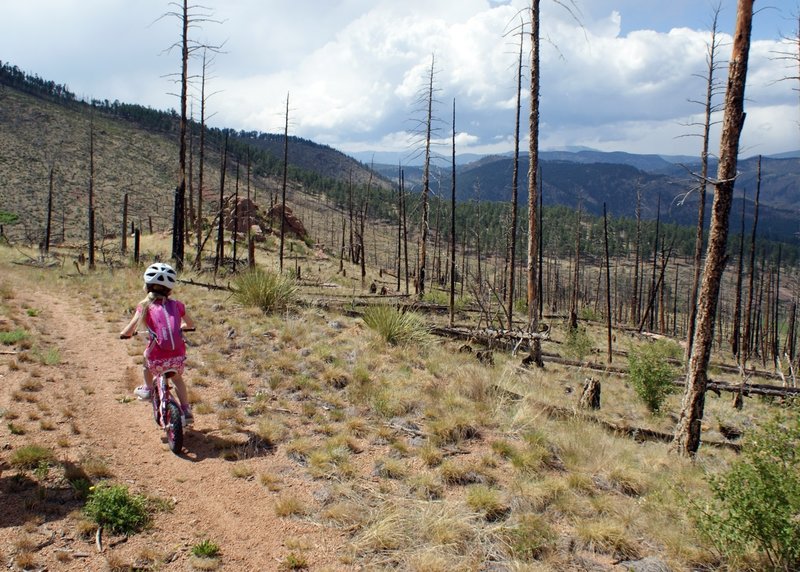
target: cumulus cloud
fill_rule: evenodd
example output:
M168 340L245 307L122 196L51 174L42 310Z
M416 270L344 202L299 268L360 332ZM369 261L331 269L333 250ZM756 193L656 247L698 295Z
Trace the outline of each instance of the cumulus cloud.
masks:
M283 130L287 94L291 133L352 152L368 150L404 152L419 140L418 122L425 114L418 101L429 79L431 59L435 57L436 137L447 140L453 99L456 103L459 152L503 152L512 149L520 17L526 19L527 0L458 0L347 0L287 3L277 0L208 0L203 3L220 23L208 22L196 31L197 39L225 46L211 70L209 89L218 93L208 101L213 125L271 132ZM700 108L689 100L702 99L705 88L699 73L704 75L710 13L691 0L676 0L668 5L640 0L595 0L583 3L542 2L541 103L541 147L577 145L638 152L695 154L699 144L686 134ZM0 28L0 55L26 70L68 85L79 95L128 101L160 108L176 107L175 87L166 76L178 70L178 55L164 52L178 37L177 20L159 17L169 9L169 2L158 0L134 3L123 0L34 0L6 5ZM775 58L777 52L788 49L777 30L757 33L751 49L745 140L748 148L768 153L799 148L796 95L789 82L778 81L787 75L786 62ZM733 15L725 13L720 25L724 45L720 59L728 58ZM522 121L526 122L529 97L524 93ZM717 74L723 86L727 69L722 64ZM529 45L523 49L526 75Z

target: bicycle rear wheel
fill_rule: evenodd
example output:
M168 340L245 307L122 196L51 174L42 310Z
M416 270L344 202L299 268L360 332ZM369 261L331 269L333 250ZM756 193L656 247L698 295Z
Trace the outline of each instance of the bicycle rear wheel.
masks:
M183 428L180 408L175 403L171 402L167 404L168 419L166 419L165 428L170 449L173 453L178 454L182 451L183 443Z

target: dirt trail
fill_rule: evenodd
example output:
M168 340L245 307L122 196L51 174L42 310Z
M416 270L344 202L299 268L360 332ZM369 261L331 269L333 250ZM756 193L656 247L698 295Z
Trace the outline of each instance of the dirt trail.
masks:
M338 559L345 540L338 531L305 520L276 517L274 507L276 495L257 482L260 469L281 475L284 492L305 496L317 485L278 453L248 461L258 466L253 476L238 479L231 473L233 463L224 459L220 452L236 446L241 440L218 429L216 415L199 415L195 425L187 430L182 456L172 455L166 444L163 432L154 425L148 403L121 399L131 395L126 368L132 368L138 378L139 367L126 344L134 344L141 350L144 340L120 341L113 331L123 326L123 319L106 321L101 309L95 308L91 315L97 319L86 321L78 304L38 289L21 295L33 308L46 308L48 334L57 341L62 357L55 383L46 383L38 398L52 403L71 395L74 422L81 428L64 455L74 463L91 454L106 460L114 481L126 484L134 491L175 502L174 511L156 513L151 527L99 555L93 544L69 529L69 520L46 522L46 530L56 532L59 539L37 553L37 561L49 570L103 570L109 551L130 564L142 559L148 550L158 552L169 561L156 567L160 570L189 570L190 548L202 539L210 539L222 547L222 570L276 570L299 541L313 569L348 570ZM5 547L4 558L14 553L13 534L8 525L25 519L8 517L4 523L0 517L0 541L12 544ZM58 450L54 436L43 433L30 439ZM61 562L53 557L59 549L78 556ZM8 392L3 384L2 406L9 406Z

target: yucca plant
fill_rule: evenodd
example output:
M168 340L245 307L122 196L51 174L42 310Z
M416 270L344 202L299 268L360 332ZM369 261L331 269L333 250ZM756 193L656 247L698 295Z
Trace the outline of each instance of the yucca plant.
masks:
M238 276L234 282L234 298L243 305L256 307L265 312L270 312L286 308L294 301L297 291L297 285L292 279L274 272L260 269L252 269Z
M411 312L403 312L397 308L385 305L369 307L364 312L363 319L366 325L377 332L386 342L394 345L416 343L423 344L430 340L429 328L418 314Z

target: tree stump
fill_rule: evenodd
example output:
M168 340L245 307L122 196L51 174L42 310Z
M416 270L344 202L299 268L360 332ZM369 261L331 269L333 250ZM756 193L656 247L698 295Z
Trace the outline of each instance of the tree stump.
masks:
M579 404L581 408L588 409L600 409L601 384L599 380L590 377L585 380Z

